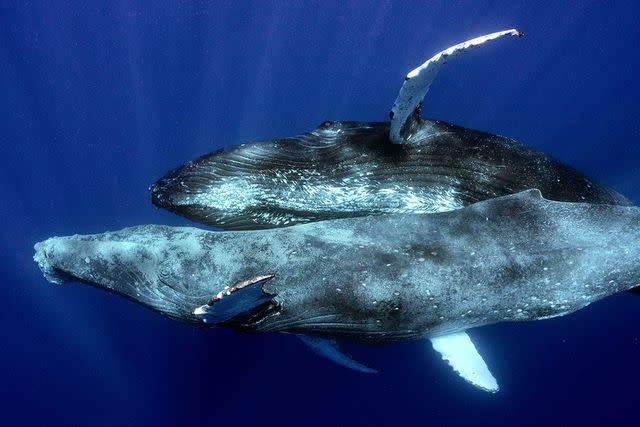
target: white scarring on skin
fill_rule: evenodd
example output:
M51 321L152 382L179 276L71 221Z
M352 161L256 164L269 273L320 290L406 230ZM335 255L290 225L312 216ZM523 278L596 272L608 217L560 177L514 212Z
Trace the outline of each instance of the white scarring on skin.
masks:
M420 66L408 73L391 110L392 114L390 133L390 139L392 143L399 144L406 142L406 139L401 136L401 130L410 118L413 113L423 100L442 65L446 63L447 59L489 41L508 36L521 36L524 34L514 29L502 31L493 33L479 37L460 43L438 53L432 57Z

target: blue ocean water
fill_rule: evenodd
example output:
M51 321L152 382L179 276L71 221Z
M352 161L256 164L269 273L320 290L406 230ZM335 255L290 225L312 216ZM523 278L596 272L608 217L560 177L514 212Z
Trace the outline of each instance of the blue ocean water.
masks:
M84 285L55 286L45 281L33 260L33 243L53 235L100 232L145 223L188 225L187 221L151 206L147 187L171 168L222 146L301 133L326 120L385 120L405 74L437 51L468 38L514 26L525 33L525 38L502 40L452 61L436 80L422 109L426 116L511 137L552 155L640 202L640 119L640 54L640 7L637 2L557 1L438 1L414 2L148 1L1 2L0 8L0 119L1 154L0 313L0 424L5 425L415 425L556 425L637 423L640 346L640 297L627 294L611 297L570 316L546 321L485 327L473 332L474 339L502 387L497 395L481 393L456 376L424 342L375 347L350 346L353 355L382 372L375 376L349 371L318 357L289 335L251 336L224 330L192 330L127 301Z

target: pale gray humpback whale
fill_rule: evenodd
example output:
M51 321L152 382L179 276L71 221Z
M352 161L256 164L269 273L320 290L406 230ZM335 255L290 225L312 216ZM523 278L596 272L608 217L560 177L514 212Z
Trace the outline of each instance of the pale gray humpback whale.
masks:
M73 281L86 283L126 297L164 315L192 325L228 327L247 332L286 332L300 335L313 348L341 364L364 371L370 370L339 351L336 339L368 343L386 343L427 338L461 376L482 389L496 392L499 386L466 333L470 329L499 322L538 320L568 314L597 300L640 284L640 208L598 204L557 202L544 199L536 189L477 203L459 210L430 214L398 214L331 220L268 230L219 232L148 225L100 234L50 238L35 245L35 259L48 280L58 283Z
M153 203L194 221L231 230L269 228L330 219L390 213L427 213L457 209L476 202L537 187L550 200L630 205L629 200L612 190L594 182L578 171L511 139L434 120L421 119L420 104L440 67L450 58L487 41L510 35L522 35L514 29L477 38L454 46L436 55L408 74L392 110L391 122L366 123L354 122L326 122L309 133L293 137L241 145L220 150L180 167L155 183L150 189Z

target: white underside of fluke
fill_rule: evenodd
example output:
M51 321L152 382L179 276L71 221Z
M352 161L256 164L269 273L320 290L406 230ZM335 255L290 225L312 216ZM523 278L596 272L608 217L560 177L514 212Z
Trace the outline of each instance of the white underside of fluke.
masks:
M485 391L494 393L498 391L499 387L496 380L491 373L482 357L478 352L468 334L464 332L457 333L431 338L433 348L440 353L442 357L460 376L473 385Z
M481 45L489 41L508 36L523 36L520 32L515 29L502 31L493 33L472 39L458 44L436 54L420 66L408 73L395 102L392 108L392 115L390 131L390 139L393 143L400 144L406 142L406 137L401 135L402 128L411 118L414 112L423 100L442 65L444 65L448 59L477 46Z

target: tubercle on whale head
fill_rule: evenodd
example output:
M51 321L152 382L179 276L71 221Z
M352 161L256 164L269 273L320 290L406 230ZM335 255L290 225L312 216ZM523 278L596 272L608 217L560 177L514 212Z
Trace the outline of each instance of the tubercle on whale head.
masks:
M156 182L149 186L148 191L150 192L151 200L152 204L157 207L160 208L170 209L173 204L171 195L174 193L166 190L179 184L174 181L176 180L169 175L162 178Z
M254 206L261 203L261 189L255 183L256 179L248 172L244 170L225 171L225 166L219 167L215 165L220 159L218 155L225 156L225 152L216 152L193 161L168 173L149 187L151 201L154 206L164 209L193 221L207 225L225 228L226 221L233 222L244 215L247 206ZM244 167L250 169L249 165Z

